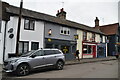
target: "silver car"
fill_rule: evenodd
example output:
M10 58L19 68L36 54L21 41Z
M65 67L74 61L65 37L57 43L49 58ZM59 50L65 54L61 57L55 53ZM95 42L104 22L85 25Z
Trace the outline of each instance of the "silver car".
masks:
M10 58L4 61L4 67L3 69L4 71L9 73L10 72L16 72L17 75L22 76L29 74L30 71L40 68L50 66L54 66L56 69L61 70L62 70L65 62L65 58L64 55L61 50L55 49L41 49L37 50L31 51L27 53L22 55L23 56L18 57Z

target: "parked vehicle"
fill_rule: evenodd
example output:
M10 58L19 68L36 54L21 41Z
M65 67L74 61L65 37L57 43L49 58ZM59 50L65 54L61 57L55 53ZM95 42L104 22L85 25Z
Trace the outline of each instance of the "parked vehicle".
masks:
M64 55L61 50L55 49L41 49L37 50L34 50L22 55L23 56L18 57L10 58L4 61L4 68L3 68L5 72L9 73L10 72L16 72L17 75L22 76L29 74L30 71L41 68L46 67L54 66L56 69L61 70L63 69L65 63L65 59Z

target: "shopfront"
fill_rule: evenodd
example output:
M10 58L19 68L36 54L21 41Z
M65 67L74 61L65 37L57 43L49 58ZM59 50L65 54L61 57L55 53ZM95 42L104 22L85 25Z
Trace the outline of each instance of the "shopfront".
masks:
M76 49L76 43L77 45L76 41L60 40L56 39L46 38L45 41L45 48L53 48L60 49L65 55L66 60L70 60L75 59L74 55L72 54L75 53Z
M97 56L98 58L102 57L106 57L106 44L104 43L101 43L97 44Z
M83 42L82 54L82 58L96 58L96 53L97 55L96 51L97 47L97 43L89 42Z

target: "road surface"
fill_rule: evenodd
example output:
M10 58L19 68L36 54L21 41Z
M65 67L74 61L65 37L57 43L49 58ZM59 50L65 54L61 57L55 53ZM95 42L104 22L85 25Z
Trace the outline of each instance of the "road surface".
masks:
M62 70L53 70L37 71L33 72L26 76L18 77L17 77L12 74L13 75L9 74L5 74L4 76L9 77L24 78L118 78L118 61L116 60L112 60L110 61L104 61L100 62L88 63L81 64L71 65L64 66L64 69Z

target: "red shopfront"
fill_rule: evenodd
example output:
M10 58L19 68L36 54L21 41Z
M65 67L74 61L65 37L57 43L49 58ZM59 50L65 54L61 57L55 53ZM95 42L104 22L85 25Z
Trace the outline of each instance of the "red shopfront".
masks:
M89 42L83 42L82 45L83 45L82 50L82 58L96 58L97 54L97 43Z

